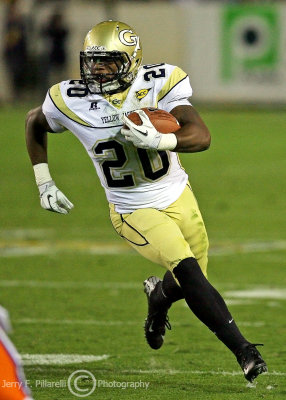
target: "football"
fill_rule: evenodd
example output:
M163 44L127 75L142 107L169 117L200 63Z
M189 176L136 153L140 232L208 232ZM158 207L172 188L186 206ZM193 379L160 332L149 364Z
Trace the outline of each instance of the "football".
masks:
M177 131L180 127L179 123L173 115L166 111L156 108L151 107L143 108L142 109L147 115L152 123L155 127L160 133L172 133ZM136 112L133 112L127 116L131 121L137 125L142 125L142 122L139 116Z

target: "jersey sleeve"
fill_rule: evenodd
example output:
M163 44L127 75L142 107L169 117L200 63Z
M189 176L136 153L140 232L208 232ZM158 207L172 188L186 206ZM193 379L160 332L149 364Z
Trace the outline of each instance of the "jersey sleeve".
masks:
M179 67L175 67L164 85L160 91L157 96L157 101L158 107L165 110L169 112L175 107L181 105L191 105L189 99L192 95L192 89L188 75Z
M42 106L42 110L50 127L54 133L61 133L67 130L62 124L60 120L60 113L59 111L53 102L50 95L50 91L48 91L44 102Z

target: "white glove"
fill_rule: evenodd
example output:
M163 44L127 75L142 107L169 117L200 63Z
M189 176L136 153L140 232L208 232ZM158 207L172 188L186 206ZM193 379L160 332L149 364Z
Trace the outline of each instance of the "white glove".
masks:
M49 211L65 214L68 214L69 212L74 206L60 190L56 186L54 181L49 181L39 186L40 196L40 201L42 208L43 208Z
M134 111L138 114L142 122L142 125L137 125L131 121L128 117L124 115L122 119L125 124L130 129L122 128L121 133L125 136L126 140L131 141L136 147L145 148L158 149L158 147L162 134L158 132L151 122L149 118L144 111L140 110Z
M164 134L158 132L152 123L149 118L143 110L134 110L139 116L142 122L142 125L137 125L131 121L125 114L122 118L122 120L129 129L123 128L121 129L121 133L125 138L127 140L133 143L137 147L146 149L167 150L172 150L176 147L177 143L177 139L174 133Z

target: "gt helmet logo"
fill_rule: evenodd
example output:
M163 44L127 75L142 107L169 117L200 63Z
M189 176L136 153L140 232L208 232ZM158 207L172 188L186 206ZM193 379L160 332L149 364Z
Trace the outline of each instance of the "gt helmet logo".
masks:
M138 38L136 34L134 34L132 30L125 29L119 32L119 38L120 42L127 46L133 46L137 45L138 41Z

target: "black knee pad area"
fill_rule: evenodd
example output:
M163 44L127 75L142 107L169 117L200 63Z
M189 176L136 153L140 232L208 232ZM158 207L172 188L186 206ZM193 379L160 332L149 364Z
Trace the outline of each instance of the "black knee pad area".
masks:
M204 276L198 263L196 259L192 257L190 257L181 261L173 270L173 272L176 277L181 284L181 280L184 280L190 278L192 279L200 277L204 277Z

